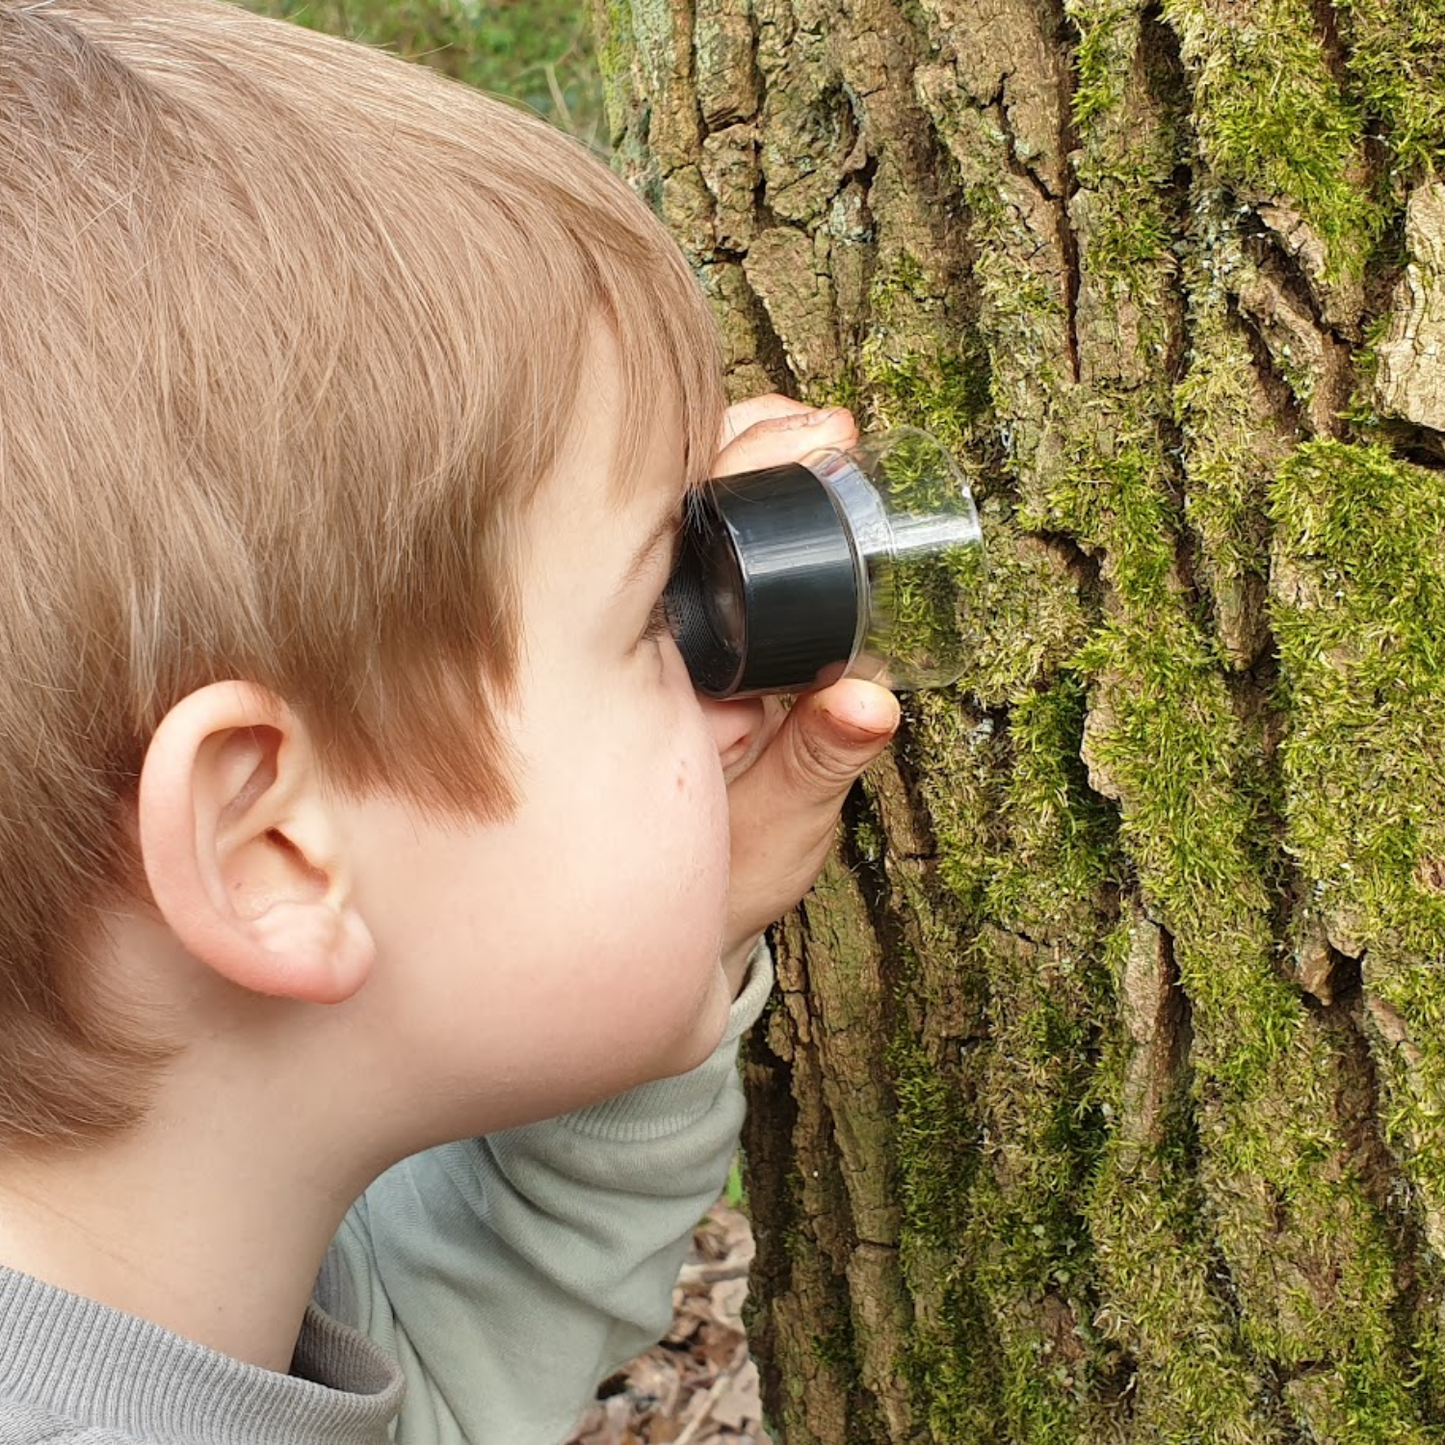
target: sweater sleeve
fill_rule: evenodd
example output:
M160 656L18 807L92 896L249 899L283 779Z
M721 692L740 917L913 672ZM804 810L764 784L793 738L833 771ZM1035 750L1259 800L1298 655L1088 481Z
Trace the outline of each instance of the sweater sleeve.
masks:
M395 1436L400 1445L554 1445L565 1437L607 1373L660 1339L670 1323L672 1288L695 1226L724 1186L741 1126L744 1104L736 1064L739 1037L762 1010L773 980L770 959L760 945L717 1050L698 1068L558 1119L431 1150L404 1161L379 1178L347 1216L317 1291L322 1306L367 1333L400 1361L408 1386Z

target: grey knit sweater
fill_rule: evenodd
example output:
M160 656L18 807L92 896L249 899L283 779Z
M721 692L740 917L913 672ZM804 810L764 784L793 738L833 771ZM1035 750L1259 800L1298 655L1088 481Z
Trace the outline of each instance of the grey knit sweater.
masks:
M385 1445L404 1394L401 1367L376 1344L311 1307L305 1324L291 1375L285 1376L228 1358L147 1323L5 1269L0 1280L0 1443L82 1441L87 1445L132 1445L135 1440L239 1445Z
M699 1068L561 1119L419 1154L381 1177L351 1211L328 1257L288 1376L239 1362L148 1323L0 1267L0 1445L386 1445L552 1445L564 1438L602 1376L661 1336L669 1322L671 1288L695 1223L722 1188L743 1114L735 1063L738 1037L760 1012L771 984L771 967L760 951L719 1050Z

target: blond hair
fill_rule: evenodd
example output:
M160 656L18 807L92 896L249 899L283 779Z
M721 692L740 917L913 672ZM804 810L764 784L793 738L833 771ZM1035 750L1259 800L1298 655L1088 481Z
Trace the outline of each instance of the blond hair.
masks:
M74 944L99 900L130 872L119 826L150 735L173 703L210 680L244 677L285 698L315 731L338 786L395 790L424 806L501 817L512 802L499 712L515 676L520 630L511 557L527 502L564 443L598 318L615 334L624 372L621 476L657 422L683 416L687 480L705 473L722 408L714 331L692 276L643 204L580 147L529 117L401 61L218 4L0 0L0 529L0 1143L83 1138L116 1130L139 1118L161 1050L98 1012Z

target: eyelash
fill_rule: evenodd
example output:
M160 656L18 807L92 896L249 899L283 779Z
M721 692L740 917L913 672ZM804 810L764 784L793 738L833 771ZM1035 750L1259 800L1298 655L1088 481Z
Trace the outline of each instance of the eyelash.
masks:
M672 623L665 596L660 596L654 606L641 635L644 641L656 641L672 632Z

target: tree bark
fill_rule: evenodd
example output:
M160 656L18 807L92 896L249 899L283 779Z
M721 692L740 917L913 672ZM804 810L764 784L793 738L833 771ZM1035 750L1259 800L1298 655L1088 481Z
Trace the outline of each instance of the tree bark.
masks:
M1430 0L597 0L617 153L690 254L718 312L735 392L774 389L851 404L866 424L919 423L955 447L982 500L991 569L974 662L957 689L909 697L899 746L855 794L837 861L777 938L782 991L748 1059L747 1178L759 1248L752 1329L773 1430L789 1445L895 1442L1419 1442L1445 1439L1445 258L1445 8Z

